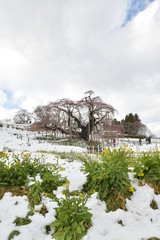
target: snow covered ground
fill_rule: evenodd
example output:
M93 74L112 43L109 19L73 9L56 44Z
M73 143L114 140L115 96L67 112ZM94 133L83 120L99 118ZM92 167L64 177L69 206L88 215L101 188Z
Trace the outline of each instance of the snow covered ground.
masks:
M132 195L131 200L127 200L126 204L127 212L120 209L113 212L106 213L106 204L97 198L97 193L92 194L87 203L91 213L93 214L92 219L92 226L82 240L147 240L148 238L155 237L160 238L160 195L155 195L153 190L148 185L140 186L135 180L135 191ZM11 193L6 193L0 201L0 240L8 240L10 233L14 230L20 231L19 235L12 238L15 240L49 240L53 239L50 232L47 236L45 226L48 225L55 220L55 211L54 209L57 205L57 203L52 201L47 197L43 196L43 201L49 212L44 216L37 211L35 214L28 217L32 220L30 224L21 226L17 226L13 223L16 217L20 217L25 218L29 210L29 203L26 196L21 197L19 196L12 196ZM10 128L0 128L0 152L5 148L16 152L27 151L34 155L41 154L36 152L41 150L46 151L45 157L46 162L56 163L57 160L54 154L50 154L50 151L64 152L62 151L71 152L69 151L81 152L86 151L79 147L53 145L49 143L43 142L33 139L34 136L28 134L28 132L22 132L18 130ZM66 176L70 183L69 187L70 191L77 190L81 190L82 186L86 181L86 176L81 170L83 163L79 161L69 161L66 159L59 159L59 165L65 167L65 170L61 172L62 176ZM133 146L132 147L135 152L151 150L155 148L155 147L160 149L160 144L151 144L153 145ZM150 206L153 199L158 203L158 209L154 210ZM56 190L57 197L63 197L62 191L64 187L59 187L57 191ZM37 210L41 208L41 206L36 206Z

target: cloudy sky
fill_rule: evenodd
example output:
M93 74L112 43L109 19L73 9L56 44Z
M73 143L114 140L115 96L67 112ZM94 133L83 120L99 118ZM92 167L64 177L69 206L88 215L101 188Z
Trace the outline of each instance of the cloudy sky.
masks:
M143 123L147 125L152 132L160 137L160 0L76 0L0 0L0 119L10 118L17 109L25 109L32 112L37 105L43 105L55 100L62 98L70 98L74 100L81 99L86 91L92 90L104 100L118 110L118 114L115 117L119 120L123 119L127 113L138 113Z

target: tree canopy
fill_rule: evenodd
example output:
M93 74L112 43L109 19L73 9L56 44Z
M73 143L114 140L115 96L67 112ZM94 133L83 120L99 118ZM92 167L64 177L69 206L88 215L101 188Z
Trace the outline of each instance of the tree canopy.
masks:
M147 129L146 125L144 125L139 117L139 115L137 113L133 114L134 113L129 113L129 115L128 113L122 121L121 121L123 125L125 134L133 136L144 135L145 135L145 134L147 130Z
M90 90L91 91L86 92L84 97L81 99L76 101L66 98L60 99L56 101L50 103L44 106L37 106L32 114L24 110L17 112L14 118L14 122L22 124L31 122L31 116L34 121L32 125L32 130L45 131L52 131L52 136L60 133L69 137L71 141L73 137L76 138L83 139L87 141L91 140L95 140L95 138L102 139L106 139L106 136L114 137L119 136L123 136L123 134L133 136L145 135L148 129L142 122L137 113L134 114L132 113L127 114L124 119L119 122L113 118L116 111L114 107L102 101L102 99L98 96L94 96L94 92Z
M85 140L88 140L93 137L93 133L97 134L101 131L103 124L109 124L110 120L114 114L115 110L114 107L102 101L102 100L99 96L93 97L94 91L89 91L84 94L87 95L80 100L74 101L66 98L58 100L54 102L50 102L47 106L38 106L34 111L34 115L35 121L34 126L40 128L49 129L53 131L59 131L64 134L69 135L72 137L76 136Z

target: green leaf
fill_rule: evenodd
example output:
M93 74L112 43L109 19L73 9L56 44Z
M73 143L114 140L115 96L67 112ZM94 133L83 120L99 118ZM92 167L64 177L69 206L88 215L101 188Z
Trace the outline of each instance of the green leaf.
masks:
M80 226L78 226L76 230L76 231L78 234L82 234L82 231Z
M74 230L78 227L78 223L76 221L72 223L72 229Z
M72 240L72 235L67 235L66 238L66 240Z
M51 229L52 228L57 227L57 228L61 225L61 221L57 220L56 220L50 224Z

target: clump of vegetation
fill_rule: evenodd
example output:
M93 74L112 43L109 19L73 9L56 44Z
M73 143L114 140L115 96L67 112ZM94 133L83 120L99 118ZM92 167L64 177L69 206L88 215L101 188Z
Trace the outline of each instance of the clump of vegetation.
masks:
M160 152L158 151L155 151L151 152L146 152L141 155L138 156L135 162L134 170L135 174L135 177L139 179L139 183L142 185L144 185L146 183L151 187L153 188L155 193L158 194L160 194Z
M46 225L45 228L47 236L49 234L51 230L50 225Z
M91 160L91 157L86 153L76 153L71 151L71 152L68 153L66 152L59 153L59 157L62 159L68 159L70 161L79 160L83 162Z
M46 206L43 202L43 204L39 212L41 214L44 216L46 215L47 212L48 214L48 211Z
M91 161L85 164L85 171L87 174L87 182L84 186L84 191L90 194L96 191L100 199L105 201L107 206L107 211L115 210L120 208L125 210L125 199L130 197L134 189L129 178L128 173L129 162L128 159L128 150L120 148L119 150L114 150L112 151L108 149L102 152L102 158L99 162L97 161Z
M17 217L14 221L13 223L17 224L16 225L16 226L29 225L27 224L31 223L31 221L28 217L24 218Z
M41 195L43 191L43 190L39 181L36 182L36 183L30 186L29 190L27 196L28 194L28 198L31 206L34 207L34 205L39 205L41 202Z
M21 233L19 231L15 230L13 230L9 236L8 240L10 240L14 238L14 237L19 235Z
M153 198L152 201L150 205L151 208L155 210L159 208L158 207L157 203Z
M88 212L88 207L86 207L86 203L87 199L84 195L80 194L80 196L71 196L68 194L66 194L66 198L64 199L60 199L58 202L58 206L59 207L55 208L56 212L56 220L50 224L51 228L54 228L55 232L54 231L53 237L57 239L78 240L82 238L90 227L91 225L91 220L92 214Z
M67 159L70 163L70 161L79 160L83 162L91 160L91 158L87 153L83 152L84 153L80 152L80 153L72 151L68 152L64 152L50 151L51 152L43 151L39 151L42 153L49 154L47 153L56 155L56 157L59 157L61 159Z
M160 240L160 239L155 237L152 237L148 239L146 240Z
M121 220L119 220L118 223L119 224L122 226L124 226L123 221Z
M36 158L32 159L30 154L26 153L23 153L15 155L13 152L11 161L9 155L6 151L0 153L0 197L1 199L6 191L11 191L15 195L28 195L29 200L32 207L37 204L41 204L41 197L42 193L46 193L48 196L53 197L53 190L56 190L58 186L63 185L66 181L66 179L61 177L60 173L61 169L57 164L45 164L43 159ZM31 186L29 178L33 179L34 182ZM39 175L40 181L36 181L36 176Z
M3 186L23 186L27 183L28 179L28 176L32 176L35 177L40 170L41 169L41 165L39 159L36 159L32 160L30 154L26 153L23 153L15 155L13 152L12 157L11 155L12 159L11 161L10 158L9 154L5 151L4 150L1 154L0 159L1 157L0 170L0 187Z

